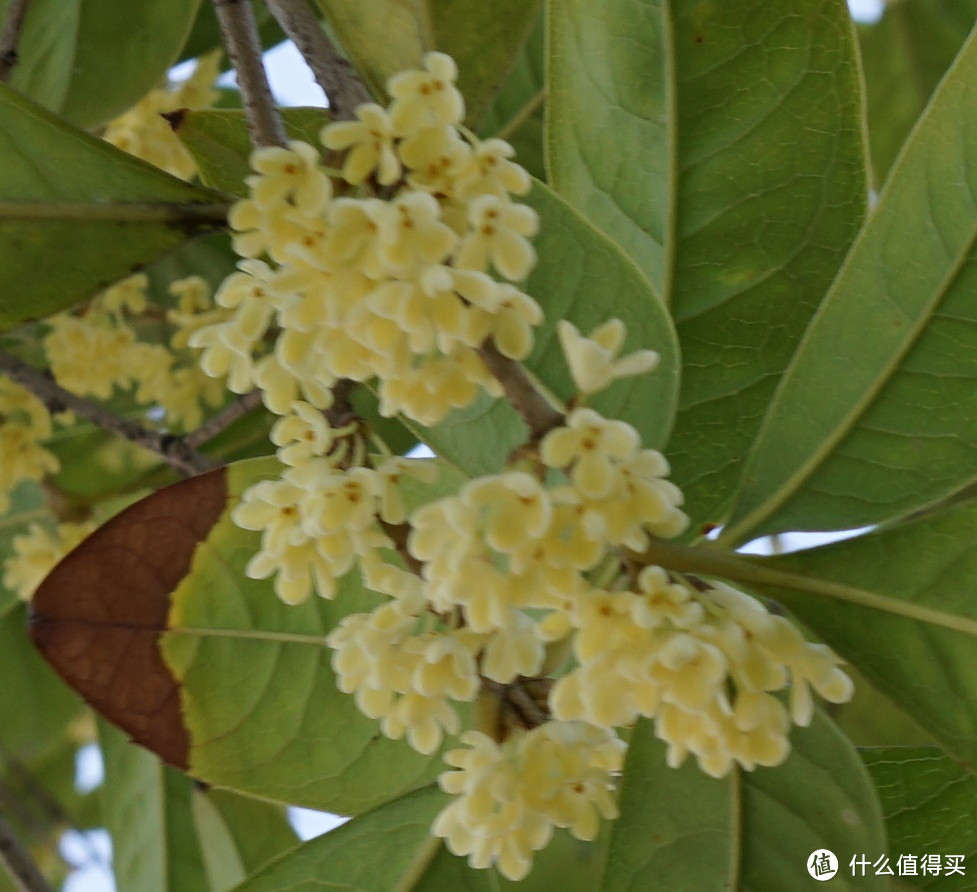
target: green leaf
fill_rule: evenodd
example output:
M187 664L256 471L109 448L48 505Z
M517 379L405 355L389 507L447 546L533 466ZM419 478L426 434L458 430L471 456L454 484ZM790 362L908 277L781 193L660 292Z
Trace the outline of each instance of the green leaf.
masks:
M668 454L694 521L720 522L742 472L742 458L755 436L772 393L826 287L831 282L863 216L866 194L857 56L848 10L840 0L792 0L783 3L614 0L602 3L599 17L588 0L567 0L550 7L548 148L550 172L557 191L624 247L672 307L684 359L680 406Z
M77 695L64 685L44 662L30 643L27 636L24 605L19 605L0 619L0 700L0 752L19 761L38 759L59 750L70 736L69 725L81 716L83 705Z
M887 185L785 375L748 462L747 475L724 537L737 542L765 532L851 528L879 523L944 498L974 479L977 460L977 418L969 409L976 378L973 360L977 339L972 294L977 284L977 218L973 197L977 184L977 131L971 125L972 85L977 79L977 37L970 38L910 139Z
M547 317L536 333L534 349L524 364L559 400L566 401L575 393L555 331L557 320L568 319L585 333L613 316L626 322L628 335L622 352L651 347L661 355L660 366L650 375L619 380L588 403L608 417L619 418L635 426L647 447L661 447L667 439L675 409L680 362L673 328L668 315L644 277L615 244L601 234L544 184L536 183L526 201L541 215L540 231L534 242L539 259L524 288L539 302ZM469 409L454 413L434 429L418 429L418 436L435 451L472 475L497 472L511 449L525 441L526 429L521 419L507 402L485 398Z
M356 0L315 0L349 57L376 96L384 97L386 81L391 75L407 69L419 67L424 53L435 49L452 55L459 67L458 87L466 99L468 125L477 124L498 89L535 21L541 0L497 0L493 3L473 3L468 0L376 0L367 6Z
M227 208L222 194L183 182L63 122L5 86L0 84L0 117L4 121L0 142L0 288L5 296L0 309L0 331L28 319L39 318L78 302L187 241L191 237L223 226Z
M172 768L162 764L156 756L133 744L118 730L104 721L99 722L99 736L105 767L105 779L101 791L103 807L102 815L112 840L114 874L118 887L129 892L180 892L209 889L201 851L192 816L193 780Z
M373 609L381 597L360 587L354 573L343 579L335 601L313 598L301 605L285 605L275 595L270 581L247 579L243 569L260 544L260 535L236 528L227 510L195 552L191 569L172 595L169 628L162 641L164 655L180 685L183 717L190 736L189 771L204 781L260 797L345 814L356 814L430 782L439 769L438 756L424 757L410 750L405 743L382 738L376 722L358 712L351 697L338 691L324 637L348 613ZM227 470L229 509L248 485L278 474L279 466L275 459L259 459L232 464Z
M196 58L214 49L223 47L223 41L212 3L202 2L180 54L180 61ZM286 39L262 0L253 0L252 5L262 47L266 49L280 43Z
M196 790L194 798L194 814L203 844L204 858L212 879L218 870L226 870L230 863L241 873L239 877L223 886L212 881L213 888L229 888L283 853L299 844L299 839L288 820L285 809L281 806L240 795L228 790L211 789L206 791ZM225 837L224 847L220 849L213 845L214 839L222 831ZM205 834L204 825L209 825L215 829Z
M252 151L244 111L235 109L186 110L175 122L174 129L197 163L202 181L212 187L237 196L247 196L248 189L244 182L245 178L253 173L249 165L249 158ZM327 113L322 108L289 108L281 111L289 138L319 146L319 132L328 121Z
M888 852L895 871L900 855L939 855L942 864L948 854L964 855L963 868L977 855L977 827L973 820L977 802L977 778L965 772L949 757L934 747L891 747L863 750L862 757L873 780L880 798L889 838ZM940 892L973 888L973 880L964 873L947 876L922 875L906 882Z
M973 771L977 760L977 609L968 581L977 578L977 556L972 545L977 534L977 506L973 504L848 540L778 557L751 560L757 571L753 583L780 601L869 679L870 683L907 713L954 757Z
M677 890L725 888L775 892L784 889L805 887L805 863L814 849L827 848L837 853L844 866L851 854L863 851L884 852L885 844L879 807L872 786L854 749L830 721L817 712L811 727L791 729L792 752L784 765L744 772L719 780L704 775L692 761L675 770L666 766L664 744L653 736L651 722L639 722L633 733L623 776L619 819L612 824L606 875L600 888ZM882 882L867 880L846 884L842 872L833 881L838 888L886 888Z
M428 833L431 821L447 800L446 795L430 785L358 817L286 854L236 888L235 892L312 892L328 887L375 891L417 888L415 884L440 847L440 841L432 840Z
M681 890L735 888L736 868L735 810L739 787L736 778L714 779L704 774L692 759L677 770L666 765L665 745L654 736L652 723L641 719L632 733L619 793L620 817L612 824L606 871L602 888Z
M543 152L543 126L546 98L544 63L544 42L545 38L544 17L541 12L537 23L523 47L517 55L513 67L490 108L481 122L479 132L483 138L496 137L506 140L514 147L519 163L536 178L543 181L547 180Z
M106 122L131 106L160 81L177 58L191 28L200 0L138 0L126 4L124 10L113 0L33 0L27 11L10 85L78 126L88 128ZM10 3L0 0L0 16Z
M870 149L875 182L879 186L884 182L900 148L928 102L932 93L966 38L977 16L977 4L972 0L904 0L886 6L879 22L857 27L864 75Z
M886 850L885 828L876 791L853 745L818 711L810 727L791 729L792 753L781 767L740 774L742 785L740 805L740 875L738 888L768 892L794 888L817 889L823 885L807 876L806 866L812 852L825 847L837 855L841 869L831 881L831 889L889 890L888 878L871 875L852 877L849 866L852 856L871 855L876 858Z

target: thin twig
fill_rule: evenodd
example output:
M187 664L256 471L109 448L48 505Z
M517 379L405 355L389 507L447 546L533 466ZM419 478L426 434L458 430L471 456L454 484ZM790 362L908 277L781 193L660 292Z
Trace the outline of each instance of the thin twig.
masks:
M221 433L235 422L261 404L261 392L258 388L240 396L227 406L205 421L194 430L186 434L182 438L183 443L187 448L196 449Z
M97 403L72 393L59 386L48 376L13 356L0 351L0 371L38 397L52 413L69 410L97 425L155 453L164 461L180 473L190 476L201 473L214 467L215 463L209 458L187 446L183 438L148 429L135 422L118 416Z
M317 82L327 96L334 120L353 120L355 107L371 100L370 93L349 62L338 54L322 27L318 19L306 0L266 0L266 5L285 33L293 42L311 69Z
M5 867L13 880L16 887L23 892L53 892L52 888L42 874L38 866L28 851L21 843L11 827L0 814L0 861Z
M564 419L563 413L554 407L536 387L522 364L501 354L492 341L486 341L479 349L479 354L489 370L502 386L508 399L529 427L531 440L535 442L551 430L561 425Z
M268 146L286 146L287 136L279 113L274 102L262 60L262 51L250 0L212 0L227 52L233 64L247 117L252 145L256 148Z
M7 82L19 58L18 45L29 0L10 0L7 9L2 31L0 35L0 82Z

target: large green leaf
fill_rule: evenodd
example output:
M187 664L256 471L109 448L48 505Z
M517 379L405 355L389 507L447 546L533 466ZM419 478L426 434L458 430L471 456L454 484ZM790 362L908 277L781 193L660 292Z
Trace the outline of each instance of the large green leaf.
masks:
M0 85L0 234L0 288L5 296L0 304L0 331L28 319L41 317L76 303L201 233L222 227L226 208L223 194L182 182L69 125L4 85Z
M977 38L971 37L941 85L896 166L874 212L863 229L784 378L748 462L748 470L725 537L732 543L765 532L849 528L877 523L940 500L977 477L977 418L971 410L977 374L973 360L977 346L977 317L972 296L977 283L977 129L973 125L972 87L977 78Z
M169 628L162 641L163 652L180 686L183 716L190 738L189 771L202 780L265 798L352 815L428 783L440 767L438 757L423 757L402 743L381 737L376 722L361 715L350 696L338 691L324 637L348 613L372 609L380 597L360 587L353 573L343 580L335 601L314 598L298 606L285 605L276 597L269 581L247 579L243 569L260 544L260 536L235 527L227 510L197 549L189 571L172 595ZM278 474L279 467L273 458L236 463L227 469L228 509L234 505L243 489L260 479ZM193 504L180 509L193 512Z
M937 875L926 871L904 882L939 892L972 889L975 881L965 873L977 853L977 826L973 819L977 805L977 779L966 773L949 757L934 747L891 747L863 750L862 756L879 794L888 832L890 865L894 871L898 869L898 860L901 855L917 856L921 861L924 855L937 855L942 870L948 855L963 855L963 874Z
M537 182L526 200L541 215L540 231L534 241L539 259L524 288L543 308L547 318L536 333L535 348L524 364L559 400L568 400L574 392L555 330L557 321L567 318L585 333L613 316L625 321L629 333L623 351L653 347L661 356L661 363L651 375L619 380L588 403L609 417L620 418L635 426L647 446L661 447L667 439L674 415L679 381L679 355L671 320L645 278L619 249L545 185ZM470 474L497 472L511 449L523 442L527 432L521 419L507 402L484 398L467 410L454 413L434 429L418 429L418 437Z
M458 87L466 99L468 124L477 124L500 85L535 21L541 0L498 0L492 3L473 3L468 0L375 0L369 4L354 0L315 0L349 57L375 94L382 97L387 79L401 70L418 67L425 51L438 50L453 56L459 67Z
M870 25L860 25L858 31L864 75L869 138L874 178L877 186L884 182L900 148L928 102L931 94L949 66L969 32L977 15L977 4L972 0L903 0L898 3L887 4L880 20Z
M512 69L491 106L481 122L479 131L482 138L495 137L504 139L514 147L520 164L538 179L545 181L546 177L543 153L543 123L546 101L544 62L544 41L545 37L544 18L541 11L538 22L518 54Z
M714 779L702 773L692 759L677 770L666 765L665 745L654 736L652 723L641 720L632 732L619 797L620 816L612 826L603 889L645 888L676 890L735 888L739 841L735 833L737 798L741 791L737 778Z
M886 877L852 876L848 865L852 857L868 853L880 854L886 850L885 828L875 789L855 749L830 721L817 712L810 727L791 730L792 753L782 767L741 774L739 889L769 892L794 888L818 889L822 884L808 878L806 868L813 851L825 848L835 853L841 865L838 873L831 881L831 889L889 890Z
M681 402L669 451L675 481L683 487L694 521L720 521L742 472L742 458L757 432L769 399L823 293L834 276L863 216L866 194L857 55L848 10L842 0L743 0L733 3L716 0L607 0L596 15L588 0L565 0L550 9L549 169L557 190L625 248L672 306L684 358Z
M326 886L376 892L412 889L440 847L440 841L431 840L428 831L434 817L447 800L447 796L431 786L411 793L376 810L363 815L307 843L277 860L236 888L235 892L314 892Z
M158 83L179 55L189 33L201 0L133 0L122 7L112 0L32 0L27 11L10 85L73 123L86 128L101 124L128 108ZM0 17L5 12L10 0L0 0Z
M977 578L977 554L972 546L977 533L977 506L971 504L842 542L781 556L751 560L744 575L732 565L727 572L751 582L784 603L814 631L867 677L871 684L908 713L953 756L973 771L977 765L977 602L973 597L972 580ZM745 558L718 557L715 572L724 573L720 563L746 564Z
M653 736L649 722L639 722L633 734L622 781L621 816L612 826L607 871L602 887L609 890L653 888L678 892L693 889L747 889L765 892L804 887L806 862L813 850L828 847L845 864L853 852L885 850L884 833L875 793L855 750L830 722L818 713L810 728L792 729L792 753L781 767L739 773L721 781L707 777L691 762L676 770L666 767L664 745ZM836 888L885 888L881 882L867 880L849 883L841 872L832 880Z
M181 892L209 889L201 850L192 815L193 780L161 762L155 755L133 744L117 728L100 721L99 736L105 767L105 780L101 790L103 819L112 839L113 865L117 886L127 892Z

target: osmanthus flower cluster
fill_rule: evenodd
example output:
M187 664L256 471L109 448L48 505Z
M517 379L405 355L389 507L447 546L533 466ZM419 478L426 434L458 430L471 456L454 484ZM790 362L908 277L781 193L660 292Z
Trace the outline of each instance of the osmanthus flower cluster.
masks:
M239 526L262 533L247 575L270 579L283 601L337 597L339 579L355 568L365 586L386 597L374 611L347 615L327 637L339 686L388 736L430 755L456 735L440 785L454 797L433 823L433 832L474 867L496 866L510 880L524 877L556 828L593 840L601 820L616 817L615 788L626 747L617 732L642 717L652 720L674 766L691 754L712 775L779 763L788 755L788 727L812 720L812 690L832 702L849 698L852 684L829 649L806 641L789 621L721 582L689 578L634 560L653 538L678 536L688 524L664 455L643 445L637 429L586 406L587 398L623 377L649 373L659 360L651 349L619 356L627 331L614 319L585 335L567 321L556 326L577 396L560 422L523 448L502 472L470 480L456 492L407 511L399 483L406 474L430 479L438 462L369 453L357 420L331 427L331 388L339 379L376 380L383 410L430 424L496 386L478 352L489 338L511 360L527 357L541 311L516 285L533 264L534 213L510 198L528 187L528 178L499 139L480 142L459 127L463 108L450 58L429 53L423 68L390 79L391 106L363 105L355 121L327 126L322 142L343 152L341 173L328 174L310 145L256 151L250 194L231 215L243 261L216 298L232 315L191 335L206 370L227 375L233 390L262 386L268 406L281 416L272 434L284 472L245 491L232 516ZM530 710L519 704L531 684L545 692Z
M182 179L189 180L198 172L196 162L163 116L181 109L197 109L212 106L219 94L213 85L218 75L222 53L218 49L199 58L193 73L184 81L174 84L167 83L152 90L125 112L107 123L101 138L127 152Z
M31 523L25 533L12 537L12 554L4 561L2 581L4 586L17 594L21 600L29 600L43 579L58 562L96 528L97 524L92 521L57 523L52 530L40 523Z
M269 409L284 416L297 398L323 409L330 404L330 389L339 379L377 380L382 415L402 414L428 426L439 422L450 410L470 405L483 390L498 396L502 390L478 356L478 348L490 335L504 356L522 360L533 348L532 328L543 319L539 305L514 284L527 276L536 259L529 239L539 226L536 211L511 199L531 187L527 172L510 160L512 148L499 139L479 141L459 127L465 107L454 84L455 66L450 57L434 52L425 58L425 69L394 76L388 85L394 102L386 109L372 103L359 108L357 121L330 124L321 133L325 147L346 152L341 175L329 176L315 147L297 142L253 152L250 197L237 203L230 214L236 249L245 259L217 294L217 303L233 312L227 321L195 332L189 343L203 349L203 369L227 377L230 388L238 392L261 386Z
M19 385L5 378L0 378L0 514L5 514L10 509L10 494L17 485L25 481L40 481L47 475L59 471L60 464L55 455L44 446L44 442L53 433L53 422L44 404L35 396Z
M140 339L139 326L156 312L147 295L149 280L145 274L138 274L121 281L100 294L81 309L55 315L46 322L48 330L42 342L51 372L58 384L76 394L106 400L118 391L131 390L137 405L160 410L167 425L189 431L202 422L205 406L218 407L225 398L223 383L201 372L195 352L186 345L193 331L227 314L214 308L209 285L197 275L172 282L170 292L177 300L176 307L165 314L172 330L167 344Z

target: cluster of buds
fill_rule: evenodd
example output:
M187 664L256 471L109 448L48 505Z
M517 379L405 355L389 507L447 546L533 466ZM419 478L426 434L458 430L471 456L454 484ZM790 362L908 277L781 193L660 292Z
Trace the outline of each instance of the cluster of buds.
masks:
M327 637L339 686L389 736L429 755L460 734L439 782L454 798L433 823L433 832L474 867L496 866L508 879L521 879L556 827L593 840L601 820L616 816L614 790L626 747L617 732L642 716L652 720L674 766L691 754L710 775L780 763L788 755L788 727L812 720L812 690L835 703L851 697L851 682L828 647L807 642L789 621L723 583L688 578L632 560L653 538L678 536L688 525L664 455L643 445L637 429L587 407L587 398L621 377L649 373L659 360L651 349L618 356L627 332L613 319L584 336L568 321L556 327L577 396L559 423L521 451L501 473L470 480L456 492L408 511L400 491L404 474L431 480L438 462L368 454L362 430L334 411L332 389L341 379L376 381L382 411L431 425L484 392L501 393L478 352L490 339L509 360L528 356L542 311L516 284L531 271L536 214L510 197L528 191L530 180L501 140L479 141L461 127L463 107L450 58L432 52L423 67L390 79L391 106L362 105L355 121L328 125L321 136L326 149L345 152L339 171L327 172L314 148L300 143L255 152L250 194L231 215L242 263L216 297L230 315L191 334L188 343L203 348L202 366L240 391L260 386L270 409L281 416L272 434L284 471L244 492L232 515L239 526L261 532L261 544L246 570L254 578L274 577L275 591L286 602L337 595L337 580L355 568L364 585L385 597L374 611L347 615ZM542 702L506 722L491 708L542 681Z

